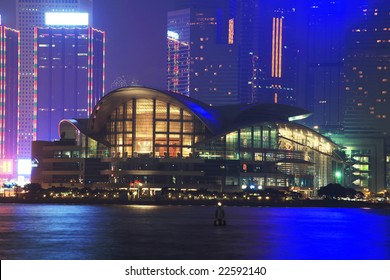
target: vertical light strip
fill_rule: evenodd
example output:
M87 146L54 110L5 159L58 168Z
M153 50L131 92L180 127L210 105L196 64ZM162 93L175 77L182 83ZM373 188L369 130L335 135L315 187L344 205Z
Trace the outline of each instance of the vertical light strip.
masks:
M279 20L280 19L276 18L276 23L275 28L276 32L275 37L275 68L274 77L278 77L279 59L279 35L280 37L279 30Z
M3 82L2 89L3 87L2 98L2 123L1 132L2 136L1 137L2 153L2 157L5 157L5 142L6 138L7 122L6 120L8 112L7 111L7 58L9 59L10 54L7 54L7 37L8 33L12 32L11 30L6 27L3 27L3 64L2 62L3 68ZM12 63L12 58L11 61ZM10 91L9 94L11 93Z
M20 31L17 31L18 35L18 63L17 68L18 76L17 81L18 79L17 90L17 137L16 136L17 148L17 156L19 159L20 151L20 112L21 92L21 44L21 36Z
M229 19L229 24L228 39L228 44L233 44L234 42L234 19Z
M88 60L87 58L88 64L88 68L87 72L88 74L88 78L87 101L87 109L88 115L89 117L92 112L91 106L92 104L92 58L92 51L93 53L92 46L92 28L88 28Z
M282 77L282 50L283 44L282 46L283 36L283 18L280 18L279 21L279 51L278 60L279 58L278 65L278 77Z
M272 35L272 64L271 62L272 66L272 70L271 75L273 78L275 75L275 23L276 19L274 18L273 18Z
M37 140L36 139L37 133L37 91L38 84L37 86L38 66L38 27L34 27L34 84L33 103L33 141Z
M4 158L4 120L5 116L4 112L5 106L4 98L5 94L5 85L4 87L5 79L5 61L4 63L5 57L5 38L4 40L5 34L2 32L6 33L2 26L0 26L0 158Z
M103 75L102 91L102 95L99 99L104 96L105 90L105 59L106 47L106 43L105 32L102 31L103 41L103 67L102 72L103 70L102 77Z
M278 77L280 78L282 74L282 57L283 35L283 18L273 18L272 33L272 71L271 76L274 77Z

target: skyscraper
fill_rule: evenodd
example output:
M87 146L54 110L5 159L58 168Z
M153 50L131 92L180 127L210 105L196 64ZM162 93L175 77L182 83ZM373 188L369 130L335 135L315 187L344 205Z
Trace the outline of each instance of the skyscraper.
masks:
M240 98L242 103L264 102L269 103L278 103L291 105L295 105L297 96L296 96L298 76L297 67L299 55L298 41L297 37L298 31L296 23L296 8L293 2L271 2L256 0L250 0L246 1L237 1L236 19L237 23L236 27L237 41L239 52L239 86Z
M346 45L345 74L346 105L345 110L345 131L349 133L369 133L390 134L390 128L389 100L390 90L390 2L385 0L379 1L370 1L366 4L359 5L355 19L348 31Z
M303 38L305 42L303 51L303 70L305 74L302 78L303 84L301 88L303 95L299 103L313 113L312 117L307 119L307 123L313 126L318 126L322 129L331 130L340 128L343 122L344 86L344 48L346 28L346 14L347 12L346 1L342 0L336 1L332 0L315 0L305 4L304 9L304 14L301 21L301 30L305 30Z
M0 159L16 159L18 152L18 139L17 134L18 130L19 106L19 94L20 76L19 72L20 64L20 32L2 25L0 21Z
M56 22L55 26L36 27L34 38L35 46L34 89L37 101L37 109L34 113L37 117L37 140L49 140L58 139L58 124L62 118L84 118L88 117L96 103L103 96L104 88L105 32L89 27L58 27ZM60 16L54 12L55 18ZM65 15L69 19L69 12Z
M233 104L239 102L238 95L238 89L237 70L238 66L237 51L236 45L234 39L234 18L229 18L229 1L219 1L221 6L205 5L190 6L189 8L172 11L168 13L167 39L168 50L167 65L167 86L169 90L182 94L187 95L211 105Z
M345 101L344 130L338 134L329 135L333 140L345 148L345 153L349 161L344 174L349 181L350 185L374 192L382 191L390 187L390 121L389 108L390 70L390 3L386 0L370 0L368 1L352 1L348 3L347 9L348 13L347 30L345 40L345 61L344 65L345 81Z
M34 119L34 110L36 110L37 102L34 93L34 27L39 26L44 26L45 16L45 12L71 12L80 11L89 12L90 17L92 14L92 0L43 0L39 1L23 0L17 0L16 18L17 20L17 28L21 33L21 72L20 119L19 142L20 158L30 158L31 150L31 142L36 139L36 119Z
M167 86L169 90L189 96L190 94L190 39L189 28L187 25L190 21L190 12L187 8L183 10L173 11L169 13L168 17L167 44ZM179 33L172 30L174 30L181 32Z

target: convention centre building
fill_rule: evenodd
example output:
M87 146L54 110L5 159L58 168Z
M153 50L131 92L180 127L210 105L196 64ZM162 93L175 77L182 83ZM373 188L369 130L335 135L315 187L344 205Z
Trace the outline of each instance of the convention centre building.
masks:
M339 148L334 142L315 131L295 121L306 117L311 113L302 109L280 104L242 104L213 107L183 95L142 87L128 87L115 90L107 94L97 103L88 119L64 119L59 124L59 140L51 141L33 141L32 152L33 165L31 183L39 183L45 188L53 186L111 188L130 187L156 189L168 188L189 189L205 189L215 191L232 192L270 188L286 189L295 188L315 193L319 188L337 180L334 176L339 160L335 151Z

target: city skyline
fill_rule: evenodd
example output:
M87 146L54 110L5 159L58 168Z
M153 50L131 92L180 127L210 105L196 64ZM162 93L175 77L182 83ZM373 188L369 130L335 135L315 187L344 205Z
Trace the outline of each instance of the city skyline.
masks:
M141 84L162 89L166 88L166 28L167 14L168 10L173 8L173 0L161 1L157 0L139 1L116 1L114 6L111 1L93 0L93 26L98 29L106 31L107 48L106 59L107 57L106 74L106 92L111 91L111 85L116 78L124 76L127 81L135 80ZM0 12L3 24L16 29L16 0L3 0L0 4ZM146 47L154 50L149 52L144 52ZM111 15L115 15L115 21L113 21Z
M360 182L361 186L389 182L390 171L388 167L381 169L378 162L390 162L387 149L379 150L378 145L386 146L385 134L389 120L386 109L389 79L389 28L386 24L389 6L383 1L335 1L323 0L306 2L292 1L277 1L270 3L259 0L248 1L224 0L209 3L205 1L146 1L149 6L135 2L119 2L114 5L99 1L82 0L48 0L36 1L18 0L16 27L21 27L21 46L22 66L20 135L22 140L22 158L30 157L29 146L32 140L54 140L55 136L45 139L36 138L36 110L54 110L47 108L38 108L35 101L43 98L34 85L34 91L30 88L34 81L42 80L42 75L32 70L33 58L28 56L35 44L26 31L34 25L44 25L43 12L49 9L57 11L87 11L93 15L89 25L106 32L107 47L105 83L104 95L119 87L131 85L139 85L163 90L167 89L203 101L209 105L245 104L261 102L293 105L312 111L314 117L303 120L303 124L327 135L343 147L363 130L362 119L370 129L375 128L384 143L374 141L368 150L362 141L348 145L346 154L355 160L367 160L368 164L355 165L351 171L350 182ZM55 134L57 121L62 118L79 118L68 114L53 121L51 127ZM3 15L3 24L13 27L8 12ZM345 97L348 102L345 126L343 129L344 105ZM378 180L373 182L371 172L377 173ZM23 63L23 59L30 62L29 66ZM68 67L65 63L59 68L64 69ZM183 84L176 83L180 79L184 80ZM48 66L38 65L42 69ZM357 124L356 129L350 124ZM34 127L31 131L26 126Z
M166 89L166 76L167 52L166 37L167 15L169 11L176 10L183 7L192 1L179 2L172 0L165 1L151 0L141 3L138 1L116 1L115 6L105 1L95 0L93 3L93 24L96 28L106 31L107 41L107 52L106 56L107 60L106 71L106 93L118 87L118 80L125 80L127 84L133 83L153 87L160 89ZM16 27L15 10L15 0L4 0L0 5L0 12L4 24L10 27ZM339 16L346 10L340 9L335 12L335 16L327 16L334 22L342 21ZM313 106L299 101L297 105L302 107L313 108ZM301 86L297 87L301 93L307 86ZM331 43L327 46L334 47L339 42ZM111 20L109 14L115 15L115 21ZM330 63L337 63L333 61L341 58L331 58ZM345 1L335 1L338 6ZM244 96L245 101L252 98ZM194 2L204 3L208 1L196 1ZM286 1L276 1L276 3L282 3ZM319 60L314 58L314 62ZM320 3L325 1L316 1ZM121 42L119 45L115 42ZM301 13L299 16L304 17ZM336 57L337 53L332 56ZM242 85L240 85L242 91Z

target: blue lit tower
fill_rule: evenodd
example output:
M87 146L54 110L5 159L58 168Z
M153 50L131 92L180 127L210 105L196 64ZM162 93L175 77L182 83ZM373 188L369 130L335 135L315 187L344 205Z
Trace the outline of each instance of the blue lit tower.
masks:
M19 110L20 70L20 32L2 25L0 21L0 159L16 159L18 152L18 128Z
M237 1L236 16L237 26L236 30L239 53L239 90L242 103L264 102L271 103L278 103L292 105L296 104L297 73L297 69L299 54L297 35L299 31L296 24L296 7L291 1L282 3L280 1L272 2L256 0L249 0L247 1Z
M305 107L313 113L312 117L307 119L312 126L319 126L322 131L338 129L342 126L343 116L344 86L344 48L346 28L346 1L342 0L335 1L325 0L317 0L305 4L304 11L306 14L302 22L302 28L306 29L304 33L306 42L305 47L302 51L305 57L305 74L302 78L304 84L302 90L305 94L300 101L300 105Z
M188 1L175 5L179 9L168 12L167 39L168 52L167 57L167 88L171 91L189 96L211 105L233 104L239 102L238 91L237 70L238 66L237 51L234 34L235 20L230 14L229 1L222 1L198 3L198 1Z
M36 114L37 104L36 95L34 95L34 27L39 26L44 26L45 22L45 12L88 12L92 17L92 0L42 0L38 1L24 0L16 0L16 12L17 28L21 33L21 81L20 124L19 142L20 158L24 158L29 159L31 155L31 142L36 139Z
M35 63L34 72L35 81L34 86L34 91L37 101L37 140L49 140L58 139L58 123L63 119L71 117L76 118L87 118L91 113L93 108L103 95L104 91L105 46L105 33L101 31L88 26L88 14L78 13L74 14L48 13L46 27L35 27L34 46L35 52L34 59ZM54 22L50 20L50 16L54 17ZM81 23L77 20L81 15ZM76 17L69 21L72 15ZM63 22L61 16L65 17Z

